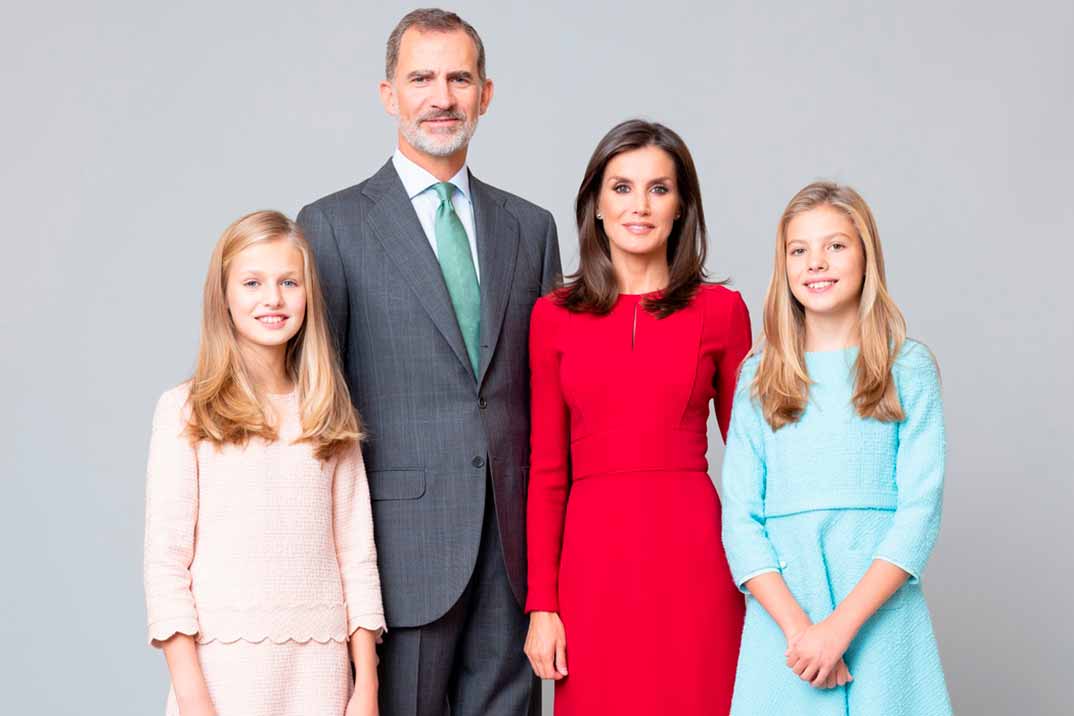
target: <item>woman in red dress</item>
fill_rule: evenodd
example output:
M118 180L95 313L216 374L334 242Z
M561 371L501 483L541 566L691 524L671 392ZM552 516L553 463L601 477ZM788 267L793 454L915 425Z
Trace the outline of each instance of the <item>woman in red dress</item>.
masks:
M722 547L720 502L707 471L707 422L713 400L721 433L726 432L739 363L751 346L748 312L738 293L703 281L706 235L698 179L689 151L677 134L658 124L634 120L616 126L602 139L590 160L576 202L582 262L565 287L537 301L531 320L532 449L528 498L529 630L525 649L538 676L556 680L556 716L698 715L728 714L744 613L743 597L733 583Z

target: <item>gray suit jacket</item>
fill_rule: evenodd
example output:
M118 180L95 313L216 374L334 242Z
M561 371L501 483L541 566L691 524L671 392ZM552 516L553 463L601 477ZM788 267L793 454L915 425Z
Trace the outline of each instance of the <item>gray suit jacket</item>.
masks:
M529 397L528 334L530 313L536 298L549 290L561 269L555 224L550 212L470 177L480 271L481 317L479 378L475 379L437 259L390 160L370 179L305 206L297 218L312 246L349 388L369 434L364 453L372 502L384 602L389 626L408 627L434 622L457 601L472 574L480 541L486 486L486 468L490 470L503 555L513 592L522 606L526 590L525 514L529 456Z

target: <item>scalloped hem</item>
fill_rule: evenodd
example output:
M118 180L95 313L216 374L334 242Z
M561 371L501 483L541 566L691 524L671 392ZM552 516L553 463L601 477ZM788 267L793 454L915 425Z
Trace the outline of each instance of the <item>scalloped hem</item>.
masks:
M228 634L229 635L210 635L198 638L197 643L202 644L216 643L229 644L240 642L259 644L268 641L277 645L291 642L302 644L313 642L324 644L332 642L341 643L347 643L347 637L333 634L327 635L310 635L302 637L271 635L252 636Z
M155 629L151 628L149 632L149 644L154 648L162 648L164 642L179 634L197 638L199 635L199 630L197 626L190 626L170 627Z

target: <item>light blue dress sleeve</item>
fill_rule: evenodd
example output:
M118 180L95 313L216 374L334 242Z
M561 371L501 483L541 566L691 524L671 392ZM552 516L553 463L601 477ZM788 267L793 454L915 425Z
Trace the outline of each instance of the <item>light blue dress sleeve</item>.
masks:
M752 371L743 366L734 400L722 470L722 540L735 584L745 593L744 583L763 573L780 571L777 555L767 536L765 525L764 501L766 478L763 435L763 419L750 395Z
M898 426L898 447L896 456L895 475L898 494L896 511L891 526L876 550L874 558L887 561L901 568L911 576L910 583L918 582L937 538L941 520L945 457L945 439L940 381L937 366L931 354L924 345L910 341L895 366L895 378L905 418Z

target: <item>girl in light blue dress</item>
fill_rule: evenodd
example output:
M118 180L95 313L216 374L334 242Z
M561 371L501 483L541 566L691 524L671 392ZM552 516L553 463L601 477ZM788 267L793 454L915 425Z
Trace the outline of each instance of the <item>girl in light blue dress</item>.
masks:
M883 259L873 215L863 199L851 188L821 181L805 187L791 200L779 223L775 268L765 301L763 346L741 368L723 464L723 540L734 580L748 596L731 716L795 715L822 716L941 716L952 712L928 611L919 581L940 526L945 446L938 368L926 346L906 338L904 319L886 291Z

